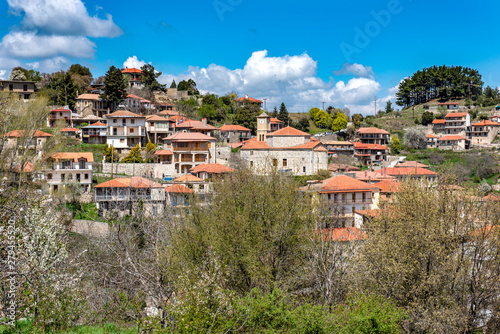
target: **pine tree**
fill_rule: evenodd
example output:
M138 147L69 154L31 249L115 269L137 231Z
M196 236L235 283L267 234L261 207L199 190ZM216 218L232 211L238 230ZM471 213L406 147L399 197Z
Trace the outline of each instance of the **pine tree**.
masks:
M173 80L170 86L170 88L177 88L177 86L175 80Z
M139 146L139 144L138 144L134 147L133 147L128 155L122 159L122 162L125 163L142 163L143 161L141 153L141 149Z
M151 140L150 139L146 145L146 162L153 162L153 156L156 150L156 145L151 142Z
M105 151L105 158L106 162L111 162L112 158L113 160L113 162L118 162L119 158L119 154L117 150L111 145L108 145L108 146Z
M276 106L274 106L274 108L270 116L276 118L278 117L278 111Z
M74 110L75 105L75 101L78 87L74 84L70 74L66 73L63 77L58 86L57 91L57 104L62 105L68 105L70 109Z
M144 84L145 88L151 92L156 91L165 91L167 85L161 84L156 79L163 74L162 73L155 70L154 66L149 64L146 64L140 68L143 74L142 79L142 83Z
M125 99L127 95L125 82L122 75L121 70L112 65L107 72L104 79L105 89L104 87L104 92L100 97L104 100L110 104L110 107L113 111L117 105Z
M290 121L290 119L289 114L285 105L284 102L282 102L277 118L285 123L285 125L289 125Z

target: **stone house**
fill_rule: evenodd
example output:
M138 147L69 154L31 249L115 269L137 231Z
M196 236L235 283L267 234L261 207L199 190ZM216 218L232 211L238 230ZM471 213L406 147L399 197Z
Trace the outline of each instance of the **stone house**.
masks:
M471 144L487 145L491 144L497 135L499 131L500 127L500 123L498 123L488 120L484 120L473 124L466 129L466 138L470 140Z
M223 125L218 129L221 134L222 137L226 143L238 143L247 140L251 138L251 130L247 128L240 125Z
M135 68L125 68L121 70L123 77L127 78L129 88L135 88L142 89L144 86L142 82L142 78L143 74L142 70Z
M0 80L0 91L8 91L13 94L17 93L22 100L26 101L30 99L32 94L34 94L35 90L35 82L29 81L18 81L4 80Z
M226 174L235 172L236 170L227 166L215 163L209 163L205 164L202 164L195 167L189 171L198 178L204 180L213 181L221 177Z
M437 144L437 148L445 150L465 150L469 149L470 144L470 140L463 137L459 135L448 135L442 137L438 139Z
M107 136L107 125L101 122L96 122L86 126L82 127L81 130L82 142L89 144L106 144Z
M99 94L80 94L75 100L75 110L79 115L83 117L93 115L98 117L102 117L110 112L106 102L101 99Z
M153 143L157 144L162 142L163 138L167 137L175 132L172 123L169 119L156 115L150 115L146 117L146 131L148 139L152 141Z
M41 150L47 141L52 135L48 133L38 130L30 133L26 133L22 130L13 130L4 135L5 140L6 138L5 147L11 149L21 146L25 146L30 149L35 149L37 152Z
M390 141L390 134L388 131L374 127L370 127L368 128L359 128L356 133L359 138L361 143L366 144L388 145Z
M437 141L439 137L433 134L427 134L426 137L427 143L426 141L426 146L428 149L431 148L436 148L437 146Z
M48 116L47 121L47 126L50 127L54 127L58 125L62 125L66 127L73 127L72 116L72 111L68 108L61 108L59 109L55 109L51 110Z
M470 116L468 112L462 112L458 113L448 113L445 117L444 134L449 135L465 135L465 131L470 125Z
M371 144L367 143L353 142L354 148L354 156L362 163L366 165L371 165L374 163L381 163L382 161L386 161L389 153L389 149L387 146L379 144Z

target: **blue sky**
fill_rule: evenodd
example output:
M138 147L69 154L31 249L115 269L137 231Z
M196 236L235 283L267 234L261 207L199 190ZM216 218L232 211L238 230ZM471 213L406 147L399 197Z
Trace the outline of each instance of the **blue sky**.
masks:
M110 66L136 66L151 62L163 75L160 80L167 83L193 77L201 90L224 94L230 91L262 99L267 98L268 110L284 101L290 111L305 111L314 106L329 105L350 107L351 112L371 113L374 109L373 102L376 95L380 104L394 97L395 88L401 79L422 68L434 65L459 65L477 68L488 86L500 86L500 53L494 44L500 31L496 16L500 9L500 2L491 0L472 2L414 0L292 1L228 0L180 1L143 1L19 0L0 1L0 76L8 77L11 67L18 65L47 72L68 68L71 63L80 63L90 68L95 77L103 75Z

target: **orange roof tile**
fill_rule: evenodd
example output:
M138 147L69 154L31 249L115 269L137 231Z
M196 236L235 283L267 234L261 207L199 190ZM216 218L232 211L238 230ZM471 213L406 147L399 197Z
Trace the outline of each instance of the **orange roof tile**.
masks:
M78 132L79 130L80 129L72 128L64 128L59 131L64 132Z
M449 113L444 117L447 118L459 118L466 117L468 113L467 112L464 112L460 113Z
M50 110L53 112L73 112L69 109L61 108L57 109Z
M366 134L364 133L371 134L390 134L388 131L374 127L366 127L364 128L359 128L356 132L362 134L360 133Z
M371 182L380 181L388 179L394 179L394 177L389 175L382 175L374 171L352 171L354 172L349 171L349 173L354 173L356 179L362 181L367 182Z
M332 241L341 242L352 241L363 240L367 239L367 234L363 231L355 227L347 227L343 228L324 229L316 230L314 231L320 235L323 241Z
M382 175L389 175L393 176L404 175L437 175L437 173L424 168L418 167L394 167L390 168L383 168L375 172Z
M174 184L165 188L165 192L174 193L194 193L194 191L182 185L178 184Z
M145 116L142 116L131 112L127 110L118 110L110 114L103 116L107 118L110 117L130 117L141 118L145 118Z
M323 187L321 192L347 192L364 190L368 191L369 190L378 190L378 188L373 185L360 181L345 175L339 175L323 181Z
M93 162L93 156L92 152L60 152L50 155L49 159L54 159L55 161L66 160L71 160L77 163L79 159L83 158L87 160L89 162Z
M22 130L15 130L11 131L4 135L7 137L11 137L12 138L16 137L18 138L24 135L24 131ZM33 136L34 137L51 137L52 135L48 133L38 130L36 130Z
M457 135L449 135L447 136L441 137L438 141L452 141L465 140L469 140L461 136Z
M146 116L146 121L150 121L148 122L155 121L162 121L166 122L169 121L169 120L163 117L156 115L150 115Z
M191 174L186 174L174 180L174 182L177 182L181 183L186 182L203 182L204 180L195 176Z
M216 130L217 128L209 124L205 124L201 121L190 120L186 120L182 122L175 125L173 126L176 128L188 128L192 130Z
M366 144L359 142L353 142L354 148L357 149L361 149L380 150L388 150L390 149L386 146L377 144Z
M253 103L263 103L262 101L251 97L245 96L246 97L242 97L235 100L236 101L238 102L243 101L247 101Z
M267 137L278 136L306 136L310 137L310 134L307 133L296 129L292 127L288 126L284 128L267 134Z
M428 168L429 166L418 162L416 161L405 161L405 162L397 164L395 167L397 168L406 167L415 167Z
M107 127L107 125L99 121L97 122L96 122L85 127Z
M117 178L97 185L93 188L151 188L163 188L163 186L158 183L145 178L139 177L134 177L130 178Z
M427 133L426 138L440 138L437 136L432 134L428 134Z
M193 173L205 172L209 174L220 173L226 173L235 172L236 170L227 166L219 164L215 164L203 163L191 169L190 172Z
M156 156L165 155L173 155L173 152L171 150L167 150L163 149L163 150L156 151L153 155L158 155Z
M121 71L123 73L138 73L142 74L142 70L135 68L126 68Z
M284 121L282 121L276 118L271 117L270 119L270 123L273 124L280 123L284 123Z
M432 122L432 124L445 124L445 119L434 119Z
M99 94L82 94L77 97L76 96L76 100L101 100Z
M472 124L472 126L500 126L500 123L495 122L487 120L485 120Z
M395 180L391 179L393 180L384 180L374 184L375 186L379 188L381 193L389 193L398 192L400 184L399 181Z
M245 142L245 143L241 149L241 150L245 150L264 149L269 149L270 147L263 141L249 140Z
M204 142L215 141L215 138L209 136L202 133L192 132L179 132L172 135L162 139L165 141L182 142L189 142L193 141L198 142Z
M221 132L234 131L243 131L247 132L251 131L251 130L247 128L240 125L224 125L219 128L219 129Z

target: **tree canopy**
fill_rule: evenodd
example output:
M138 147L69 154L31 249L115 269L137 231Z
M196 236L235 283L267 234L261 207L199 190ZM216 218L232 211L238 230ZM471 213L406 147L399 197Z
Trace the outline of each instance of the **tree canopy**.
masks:
M104 93L100 97L111 105L114 110L118 104L126 98L127 94L126 90L126 86L121 70L112 65L106 73L104 80L105 87L104 88Z

